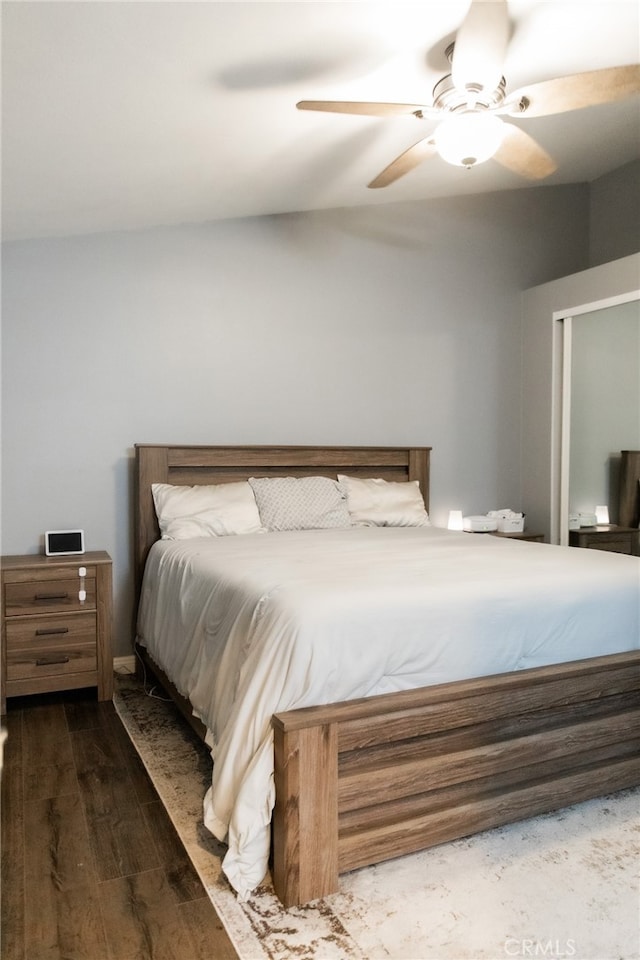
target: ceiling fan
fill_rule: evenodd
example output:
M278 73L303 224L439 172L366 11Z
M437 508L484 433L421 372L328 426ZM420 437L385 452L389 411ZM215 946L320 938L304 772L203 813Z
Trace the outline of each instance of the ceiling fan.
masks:
M542 179L554 172L556 164L542 146L518 126L504 121L502 117L542 117L621 100L640 91L640 64L596 70L527 85L509 94L502 73L509 37L508 0L473 0L453 43L445 50L452 71L435 84L432 104L303 100L297 103L297 109L381 117L412 116L422 121L440 121L435 129L392 161L368 186L372 188L385 187L409 172L425 159L438 154L449 163L470 168L492 157L504 167L532 180Z

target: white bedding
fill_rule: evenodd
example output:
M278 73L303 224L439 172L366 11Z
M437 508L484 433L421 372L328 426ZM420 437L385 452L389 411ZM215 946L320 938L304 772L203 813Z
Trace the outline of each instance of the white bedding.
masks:
M229 844L223 867L231 884L244 898L264 877L267 867L270 821L274 798L271 715L288 709L618 652L640 646L640 559L600 551L560 547L424 527L315 530L156 542L151 551L145 569L137 636L208 727L214 762L212 785L203 801L206 827Z

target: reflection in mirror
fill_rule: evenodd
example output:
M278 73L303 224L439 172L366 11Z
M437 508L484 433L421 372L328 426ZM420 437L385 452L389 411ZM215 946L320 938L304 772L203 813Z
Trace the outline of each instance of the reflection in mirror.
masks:
M619 521L619 474L621 449L640 449L640 301L634 300L573 317L571 340L571 382L569 484L569 513L594 513L597 505L607 505L611 524Z

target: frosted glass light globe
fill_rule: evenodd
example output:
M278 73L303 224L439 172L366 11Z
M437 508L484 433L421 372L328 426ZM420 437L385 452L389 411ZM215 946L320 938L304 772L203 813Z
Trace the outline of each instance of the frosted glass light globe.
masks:
M437 151L444 160L454 165L470 167L486 161L498 150L504 134L504 124L497 116L483 112L468 112L457 115L453 114L441 123L433 134Z

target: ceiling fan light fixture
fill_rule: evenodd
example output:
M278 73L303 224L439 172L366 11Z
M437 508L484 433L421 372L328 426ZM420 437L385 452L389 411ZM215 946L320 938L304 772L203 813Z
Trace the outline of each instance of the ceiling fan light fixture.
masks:
M448 163L469 168L487 160L495 154L501 143L504 133L504 123L497 116L482 112L467 112L459 114L452 114L437 127L433 136L438 154Z

